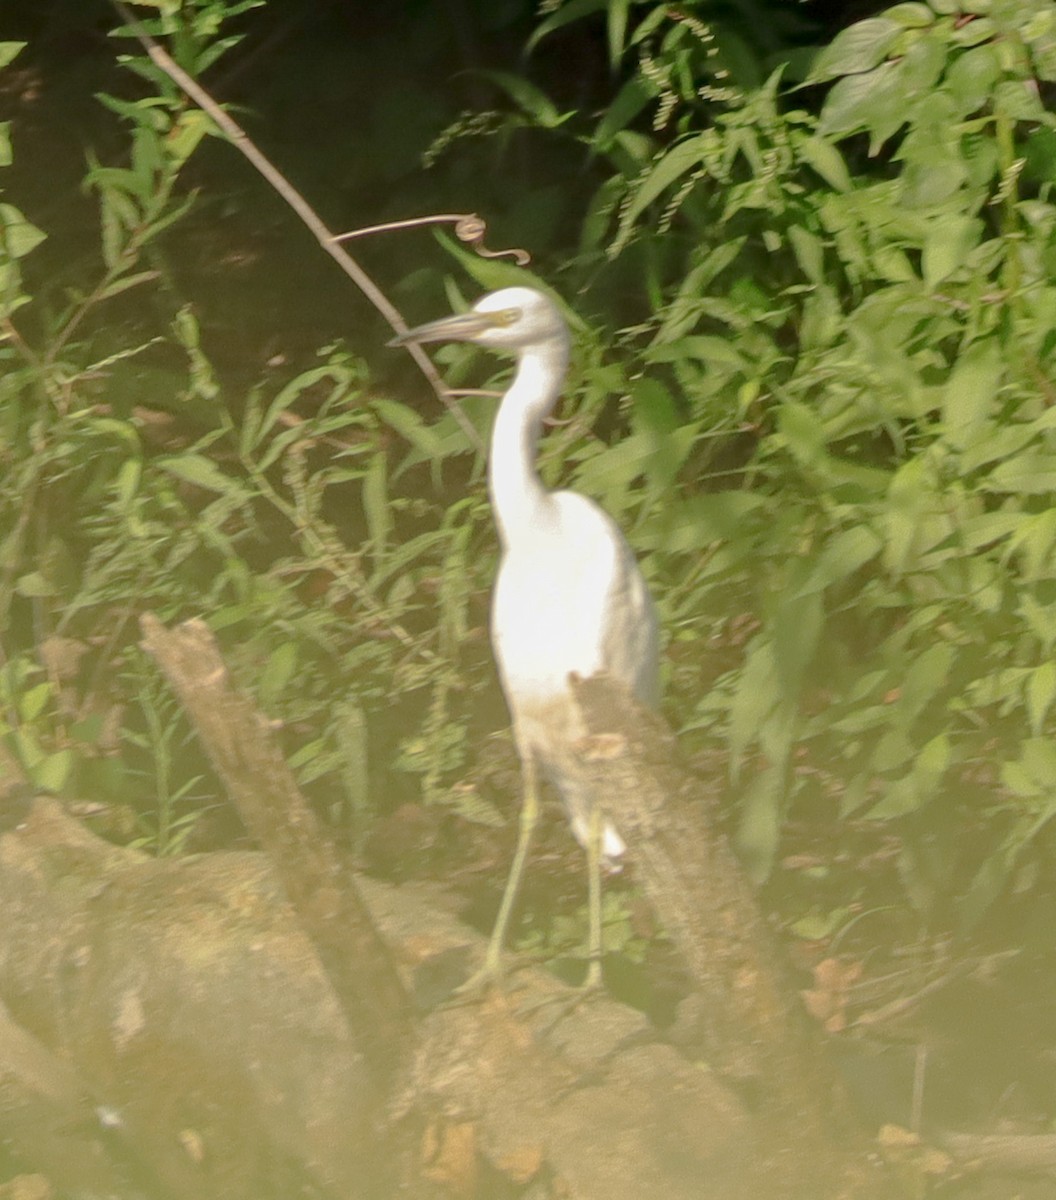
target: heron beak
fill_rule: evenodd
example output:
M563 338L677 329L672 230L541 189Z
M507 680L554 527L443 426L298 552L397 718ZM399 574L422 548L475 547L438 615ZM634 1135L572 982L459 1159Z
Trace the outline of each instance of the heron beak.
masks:
M497 324L493 314L470 311L465 313L447 316L417 327L399 335L389 341L386 345L393 347L411 343L420 343L450 340L461 341L470 341Z

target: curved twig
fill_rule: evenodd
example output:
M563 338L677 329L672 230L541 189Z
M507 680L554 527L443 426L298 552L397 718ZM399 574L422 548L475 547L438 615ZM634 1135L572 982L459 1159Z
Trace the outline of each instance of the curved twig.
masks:
M530 254L523 248L512 248L500 250L489 250L482 244L486 231L486 223L477 213L466 214L438 214L390 222L352 230L336 236L335 240L340 242L368 235L438 223L453 223L456 237L462 242L470 245L479 256L488 258L513 257L519 266L527 266L531 260Z

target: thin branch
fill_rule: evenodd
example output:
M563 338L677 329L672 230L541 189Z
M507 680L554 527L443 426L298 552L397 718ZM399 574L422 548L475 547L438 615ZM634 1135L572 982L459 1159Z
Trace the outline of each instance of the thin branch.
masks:
M456 236L459 240L470 245L479 256L487 258L513 257L519 266L527 266L531 260L530 254L522 248L512 248L501 250L490 250L483 246L483 239L486 233L486 223L477 213L465 214L438 214L390 222L349 231L337 236L335 240L340 242L363 236L439 223L454 223Z
M155 64L179 86L215 123L232 143L297 214L316 238L323 250L331 256L399 335L409 330L399 312L359 264L350 256L300 193L256 146L241 127L147 32L141 23L121 0L112 0L114 7ZM407 349L443 404L448 408L472 444L482 453L484 448L479 435L459 408L448 399L443 382L431 361L418 345L408 344Z

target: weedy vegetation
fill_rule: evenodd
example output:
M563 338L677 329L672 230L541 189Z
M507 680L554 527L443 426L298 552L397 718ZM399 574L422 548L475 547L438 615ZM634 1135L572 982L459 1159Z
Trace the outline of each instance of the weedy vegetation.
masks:
M460 119L434 143L428 161L503 165L520 139L587 165L564 203L581 205L545 274L576 307L578 350L566 424L547 435L541 470L596 497L625 528L655 589L668 639L666 712L725 800L739 852L758 882L773 878L792 821L820 824L857 847L887 847L887 901L926 925L970 931L1009 895L1030 895L1052 871L1056 806L1056 389L1056 122L1047 104L1056 81L1056 7L1047 0L943 0L893 5L816 47L788 6L744 2L711 24L672 5L600 2L562 4L537 24L529 50L603 17L614 84L600 113L563 105L526 77L486 72L501 109ZM139 340L118 340L127 299L159 290L158 248L192 203L180 175L211 125L148 60L131 53L123 61L143 82L140 100L103 99L129 130L129 156L120 167L91 161L84 182L100 203L97 280L61 297L31 276L41 232L12 202L0 204L0 583L2 736L35 783L66 794L104 797L131 812L136 836L162 854L181 848L213 792L181 721L136 645L136 616L148 607L167 620L202 614L221 637L234 669L279 722L299 779L336 819L361 829L395 791L491 823L503 798L470 780L482 746L481 697L495 697L483 628L494 547L479 455L456 422L375 390L367 362L335 346L279 391L226 395L202 350L192 307ZM805 936L832 936L871 900L869 877L824 854L786 913ZM151 27L194 75L235 45L219 26L248 5L160 5ZM536 277L505 262L479 259L443 238L452 297ZM441 352L451 386L481 383L473 350ZM490 400L464 402L475 428L486 432ZM142 374L163 342L167 374ZM0 163L13 152L0 128Z

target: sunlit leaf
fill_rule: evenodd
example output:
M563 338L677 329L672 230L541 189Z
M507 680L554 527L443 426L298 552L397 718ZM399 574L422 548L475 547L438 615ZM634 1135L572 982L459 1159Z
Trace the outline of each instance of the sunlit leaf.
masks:
M838 191L848 191L852 186L851 178L844 159L837 147L819 135L804 139L798 146L798 151L804 160L832 187Z
M189 453L182 455L162 457L156 460L158 466L163 470L181 480L215 493L233 496L242 496L246 491L241 482L223 472L213 461L198 454Z
M477 69L472 73L489 81L506 93L531 120L544 128L555 128L567 119L568 114L562 115L549 97L539 88L520 75L502 71L486 69Z
M968 50L956 57L947 71L946 80L946 89L955 100L962 114L967 115L976 111L989 101L995 83L1002 73L996 48L988 43Z
M859 21L840 32L833 41L818 56L808 78L811 83L823 82L838 76L856 74L869 71L882 61L903 31L903 24L882 16Z
M963 446L969 443L989 413L996 411L1001 380L1006 368L996 339L991 338L974 343L961 354L944 388L943 415L947 437L954 446Z
M677 143L657 160L638 184L624 215L625 222L632 222L669 187L687 173L702 163L705 149L711 144L711 138L706 134L698 134Z
M387 461L384 452L378 452L373 455L363 479L363 506L375 555L384 553L393 526L391 500L389 495Z
M895 21L908 28L919 28L928 26L934 23L935 15L932 9L926 4L918 2L904 2L884 10L881 16L885 19Z
M0 238L4 252L16 259L26 256L42 242L47 235L29 222L17 208L10 204L0 203Z
M933 287L964 266L970 253L978 243L983 230L983 222L977 218L961 214L949 214L931 224L922 252L922 271L926 286Z
M5 67L24 49L27 44L26 42L12 41L0 42L0 70Z
M293 678L298 662L298 647L292 642L283 642L270 654L257 678L257 691L264 704L271 704L280 698Z
M823 546L821 552L803 584L793 594L802 595L823 590L854 575L864 565L876 557L882 548L882 538L863 524L840 532Z
M624 53L629 11L633 0L607 0L607 31L609 51L609 66L611 71L615 72Z
M60 793L65 788L75 761L73 751L69 749L61 749L44 757L34 765L31 773L33 782L36 787L49 792Z
M782 824L783 772L773 768L761 773L746 791L741 801L741 814L734 840L740 860L753 882L760 884L768 878L775 860L780 839Z
M1027 711L1032 731L1036 736L1040 734L1046 717L1056 697L1056 664L1051 659L1031 672L1028 679L1026 691ZM1056 776L1052 784L1056 789Z

